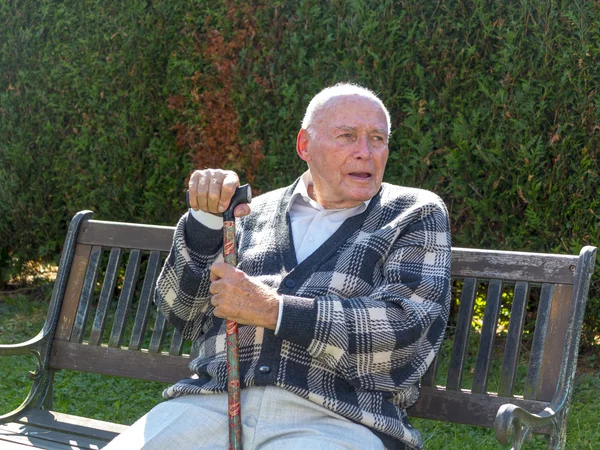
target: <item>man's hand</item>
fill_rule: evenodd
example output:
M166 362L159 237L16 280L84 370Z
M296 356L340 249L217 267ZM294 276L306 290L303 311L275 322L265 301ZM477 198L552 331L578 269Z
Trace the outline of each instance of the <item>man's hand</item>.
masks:
M192 173L188 185L190 207L195 210L201 210L208 213L219 215L227 209L234 194L236 189L240 184L238 175L233 171L218 169L207 169L203 170L197 170ZM247 204L242 204L235 207L234 214L237 218L250 214L250 206Z
M234 321L240 324L253 325L275 330L279 313L279 296L275 290L249 277L245 273L230 265L219 261L211 267L210 277L211 281L210 291L212 295L211 303L214 307L214 316Z

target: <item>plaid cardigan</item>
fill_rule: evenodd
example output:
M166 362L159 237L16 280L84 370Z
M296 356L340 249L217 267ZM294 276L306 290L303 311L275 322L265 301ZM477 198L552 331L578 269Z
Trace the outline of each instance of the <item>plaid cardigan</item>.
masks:
M285 300L278 334L261 327L239 325L241 387L272 385L288 390L376 431L398 439L414 448L422 448L421 435L408 422L405 410L418 398L418 382L440 348L449 311L450 289L450 240L448 215L442 200L431 192L384 183L365 211L349 219L320 247L299 265L296 260L287 208L295 185L273 191L253 199L252 214L237 220L238 268L278 291ZM199 355L189 366L194 375L177 383L163 392L166 399L188 394L226 392L225 321L214 316L209 293L209 268L222 251L222 231L206 228L187 213L180 219L175 232L173 246L158 280L155 299L159 309L188 339L198 340Z

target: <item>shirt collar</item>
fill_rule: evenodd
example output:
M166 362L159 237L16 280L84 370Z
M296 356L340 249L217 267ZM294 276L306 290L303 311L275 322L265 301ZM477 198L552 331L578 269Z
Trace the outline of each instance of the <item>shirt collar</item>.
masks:
M309 169L302 174L292 194L287 210L290 212L296 202L303 202L319 211L326 209L321 204L311 198L308 193L308 188L313 182L312 176ZM342 208L345 209L351 209L355 208L362 212L367 208L371 200L370 199L352 208Z

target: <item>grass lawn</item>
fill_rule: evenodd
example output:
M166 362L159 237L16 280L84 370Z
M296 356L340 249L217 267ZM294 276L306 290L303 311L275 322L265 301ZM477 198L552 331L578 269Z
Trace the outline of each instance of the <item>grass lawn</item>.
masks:
M56 376L55 383L54 410L62 412L125 424L130 424L160 401L165 384L67 371L61 371ZM567 449L598 449L600 440L600 376L597 353L591 353L580 359L580 369L576 379L576 387L569 420ZM36 335L41 328L44 321L51 287L43 287L23 294L0 295L0 343L4 344L21 342ZM426 420L413 419L413 424L422 431L428 449L466 450L471 449L503 449L495 439L493 431L476 427L449 424ZM0 377L1 383L0 414L6 413L18 406L26 396L31 383L26 374L35 367L34 357L25 356L0 358ZM532 449L546 449L546 442L543 437L536 436L525 448Z

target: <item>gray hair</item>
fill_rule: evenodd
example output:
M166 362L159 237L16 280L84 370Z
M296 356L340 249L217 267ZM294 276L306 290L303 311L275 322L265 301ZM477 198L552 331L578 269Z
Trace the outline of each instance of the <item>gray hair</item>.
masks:
M388 128L388 134L391 133L391 121L389 112L383 103L373 91L356 84L344 82L333 85L322 90L312 98L306 110L301 126L304 129L308 131L311 136L313 136L312 124L315 114L325 108L327 103L333 98L345 96L356 95L372 100L380 106L385 115Z

